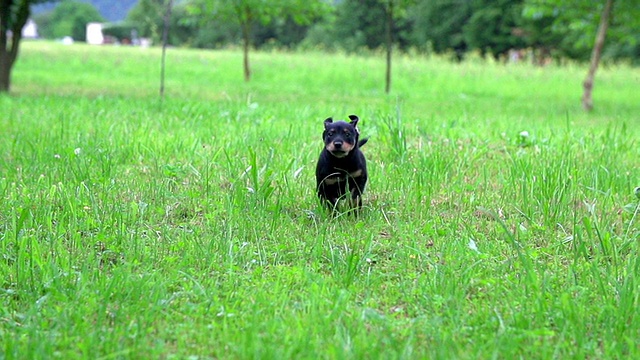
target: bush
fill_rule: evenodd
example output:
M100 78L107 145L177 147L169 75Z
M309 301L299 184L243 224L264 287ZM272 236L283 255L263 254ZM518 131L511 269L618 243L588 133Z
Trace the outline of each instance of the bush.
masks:
M119 23L115 23L107 24L104 26L102 31L104 36L109 36L115 38L119 40L127 39L132 40L132 33L137 30L136 25L124 22Z

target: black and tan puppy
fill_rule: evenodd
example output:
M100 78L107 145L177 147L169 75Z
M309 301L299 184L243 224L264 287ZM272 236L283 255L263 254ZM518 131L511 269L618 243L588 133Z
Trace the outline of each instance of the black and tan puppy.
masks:
M350 122L340 121L333 122L333 118L329 118L324 121L323 141L325 146L321 153L317 164L316 175L318 195L331 209L335 209L339 200L349 192L350 196L349 202L352 207L360 208L362 204L361 196L364 191L368 177L365 157L360 148L367 142L369 138L359 139L359 131L357 127L358 117L354 115L349 115Z

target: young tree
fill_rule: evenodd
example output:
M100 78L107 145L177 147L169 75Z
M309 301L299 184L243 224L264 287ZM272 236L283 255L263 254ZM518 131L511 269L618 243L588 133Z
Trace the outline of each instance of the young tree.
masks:
M242 36L244 81L249 81L251 77L251 70L249 60L249 50L251 46L252 26L257 23L268 24L276 18L292 17L295 22L301 24L308 23L328 9L328 4L322 0L281 0L277 1L261 0L191 0L190 10L194 15L198 15L204 23L213 20L233 21L240 25Z
M386 59L385 84L385 92L389 93L391 86L392 64L392 52L395 44L403 45L407 43L407 38L403 36L409 25L407 13L409 8L416 0L344 0L335 7L335 18L331 19L327 27L329 35L326 39L333 45L340 47L348 51L357 51L363 48L373 49L384 48Z
M163 33L164 16L166 13L167 6L165 0L139 0L133 8L127 13L127 20L129 24L134 24L138 32L141 37L150 38L155 42L161 42L162 33Z
M167 0L164 18L162 37L162 47L161 66L160 89L160 97L162 98L164 97L165 81L165 72L166 54L166 50L168 43L168 38L170 25L170 21L173 2L172 0Z
M48 0L0 0L0 93L9 91L11 83L11 72L17 58L20 44L22 37L22 29L26 23L30 15L30 5L41 2L45 2Z
M392 50L394 41L393 36L394 23L397 18L402 18L406 17L407 9L414 4L415 0L380 0L384 6L385 12L385 38L386 60L385 85L385 91L388 95L389 91L390 93L391 83Z
M571 43L574 53L586 49L591 49L591 59L589 69L583 85L582 104L585 110L589 111L593 108L592 91L595 79L595 74L605 47L605 39L609 38L608 42L614 41L618 44L633 43L637 40L638 28L640 28L640 16L638 16L638 0L626 1L602 0L598 1L586 0L525 0L524 16L530 17L551 16L553 20L553 26L548 30L574 40Z
M595 43L593 49L589 69L583 85L583 89L582 104L584 109L590 112L593 108L592 92L595 73L599 64L609 23L613 5L613 0L606 0L601 16L597 34L595 39Z

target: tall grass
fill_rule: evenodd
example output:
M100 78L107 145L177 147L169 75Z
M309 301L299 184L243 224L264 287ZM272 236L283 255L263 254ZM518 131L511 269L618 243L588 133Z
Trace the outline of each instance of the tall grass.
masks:
M392 95L383 94L383 59L320 53L252 53L255 78L249 84L241 81L241 55L234 51L168 50L167 99L158 100L159 49L75 46L33 41L25 44L14 75L15 95L0 97L0 132L0 340L3 358L630 358L640 356L639 279L638 176L638 69L623 67L600 68L594 95L596 111L587 115L579 109L580 82L585 71L581 66L537 68L521 64L505 65L471 61L455 65L436 58L397 57ZM361 217L329 216L316 200L313 171L321 145L322 120L330 115L341 119L352 113L361 117L361 134L372 138L364 148L371 173Z

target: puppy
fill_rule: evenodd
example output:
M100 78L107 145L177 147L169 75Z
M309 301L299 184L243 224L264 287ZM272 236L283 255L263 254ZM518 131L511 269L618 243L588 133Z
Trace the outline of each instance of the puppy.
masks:
M365 157L360 148L367 142L369 138L359 139L359 132L357 125L359 118L354 115L349 115L350 122L340 121L333 122L333 118L327 118L324 122L324 130L322 135L325 146L320 155L316 169L317 191L319 197L334 211L339 200L349 192L350 196L349 202L351 207L359 209L362 205L361 196L365 189L368 176Z

